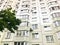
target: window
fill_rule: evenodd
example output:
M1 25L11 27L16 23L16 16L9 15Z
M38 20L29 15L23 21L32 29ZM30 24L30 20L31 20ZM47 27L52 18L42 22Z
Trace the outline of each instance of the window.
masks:
M46 10L45 12L42 12L42 14L47 14Z
M60 17L60 12L55 12L57 13L53 13L52 16L54 18Z
M41 6L44 6L46 4L44 3L40 3Z
M25 21L24 21L19 25L22 26L29 26L29 22Z
M44 0L39 0L40 2Z
M23 19L29 19L29 15L20 15L20 18Z
M11 35L11 32L7 32L6 34L6 38L4 39L10 39Z
M44 28L47 28L51 26L49 26L44 26Z
M36 3L32 3L32 6L36 6Z
M37 19L37 17L32 17L32 19Z
M46 7L41 7L42 12L43 11L46 10Z
M2 3L3 2L0 2L0 7Z
M37 29L38 28L38 24L32 24L32 29Z
M46 38L47 42L53 42L54 41L53 36L54 35L50 35L46 36Z
M45 26L44 25L44 30L49 31L47 30L51 30L51 26L49 25Z
M56 27L60 26L60 20L56 20L55 22L54 20L54 26Z
M30 1L22 1L23 4L29 4Z
M2 6L5 7L7 5Z
M43 23L48 23L49 22L49 18L43 18Z
M36 7L32 7L32 10L36 10Z
M32 17L32 20L30 21L35 22L37 21L37 17Z
M1 2L5 0L0 0Z
M20 11L24 13L29 13L29 10L28 9L24 9Z
M21 0L17 0L19 1Z
M37 0L33 0L31 1L35 1Z
M8 7L11 7L11 5L8 5Z
M7 45L9 44L5 44L3 45Z
M16 4L16 8L18 9L18 4Z
M51 10L49 11L58 10L60 9L60 6L56 6L49 8Z
M39 39L39 33L32 33L32 38L35 39Z
M36 14L37 12L38 11L32 10L31 9L32 14Z
M40 45L38 44L31 44L34 45Z
M53 2L49 2L48 5L48 6L57 4L57 1L51 1Z
M23 31L17 31L17 36L29 36L29 32L25 30L21 30Z
M28 43L26 42L14 42L14 45L28 45Z
M25 8L28 7L28 9L30 5L26 4L27 5L23 5L21 6Z
M57 32L57 38L60 39L60 32Z

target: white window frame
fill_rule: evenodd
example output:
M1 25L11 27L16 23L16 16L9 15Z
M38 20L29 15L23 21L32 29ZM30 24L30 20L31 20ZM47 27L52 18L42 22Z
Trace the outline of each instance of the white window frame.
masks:
M57 32L56 34L58 39L60 39L60 32Z
M17 31L17 36L25 36L23 37L28 36L29 36L29 31L25 30L19 30L21 31Z
M28 45L28 42L24 42L25 41L21 42L14 42L14 45L22 45L23 42L23 44L24 45Z
M39 39L39 33L32 33L32 38L35 39Z
M32 29L37 29L38 28L38 24L32 24Z
M58 20L54 21L54 23L55 27L59 27L60 25L60 20Z
M46 41L49 42L47 43L54 42L53 35L47 35L46 37Z
M10 39L11 37L11 32L6 32L6 36L5 39Z

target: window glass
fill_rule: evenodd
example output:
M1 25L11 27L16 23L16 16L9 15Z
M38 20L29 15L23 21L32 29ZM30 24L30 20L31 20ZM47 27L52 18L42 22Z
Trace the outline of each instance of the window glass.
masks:
M60 6L56 6L49 8L51 10L49 11L58 10L60 9Z
M32 38L34 39L38 39L39 37L39 33L32 33Z
M31 44L34 45L40 45L38 44Z
M47 43L48 42L53 42L54 40L53 39L53 35L50 35L46 36Z
M54 21L55 28L56 27L60 26L60 20L58 20Z
M43 23L48 23L49 22L49 18L43 18Z
M5 44L3 45L7 45L9 44Z
M10 39L11 35L11 32L7 32L6 34L6 38L4 39Z
M48 6L57 4L57 1L52 1L48 3Z
M23 31L17 31L17 36L29 36L29 32L25 30L21 30Z
M56 13L51 14L53 18L55 18L60 17L60 12L56 12Z
M60 39L60 32L57 32L57 38Z
M14 42L14 45L28 45L28 43L26 42Z
M29 26L29 22L25 21L24 21L19 25L22 26Z
M37 29L38 28L38 24L32 24L32 29Z

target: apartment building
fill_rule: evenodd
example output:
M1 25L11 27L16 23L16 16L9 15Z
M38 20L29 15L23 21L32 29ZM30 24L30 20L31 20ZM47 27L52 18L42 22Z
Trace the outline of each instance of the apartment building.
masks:
M4 2L2 3L5 3L1 5L1 9L5 9L5 8L9 7L9 5L10 3L10 8L11 7L16 10L16 18L20 19L22 22L19 26L19 28L16 32L15 30L15 33L12 33L8 31L7 30L7 29L2 33L1 34L0 38L1 36L0 40L1 38L1 44L0 45L60 45L60 2L59 4L60 0L3 0ZM8 3L7 5L5 2L5 1Z

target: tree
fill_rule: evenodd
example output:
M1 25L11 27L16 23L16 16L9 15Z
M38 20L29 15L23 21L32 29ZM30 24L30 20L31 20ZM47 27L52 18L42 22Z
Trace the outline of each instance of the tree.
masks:
M18 29L18 25L22 22L20 21L22 20L16 19L15 15L15 11L13 10L11 9L13 8L7 8L9 9L1 10L0 13L0 31L3 31L5 27L6 28L10 31L13 32L15 32L13 31Z
M34 31L32 30L34 29L30 28L30 32Z

